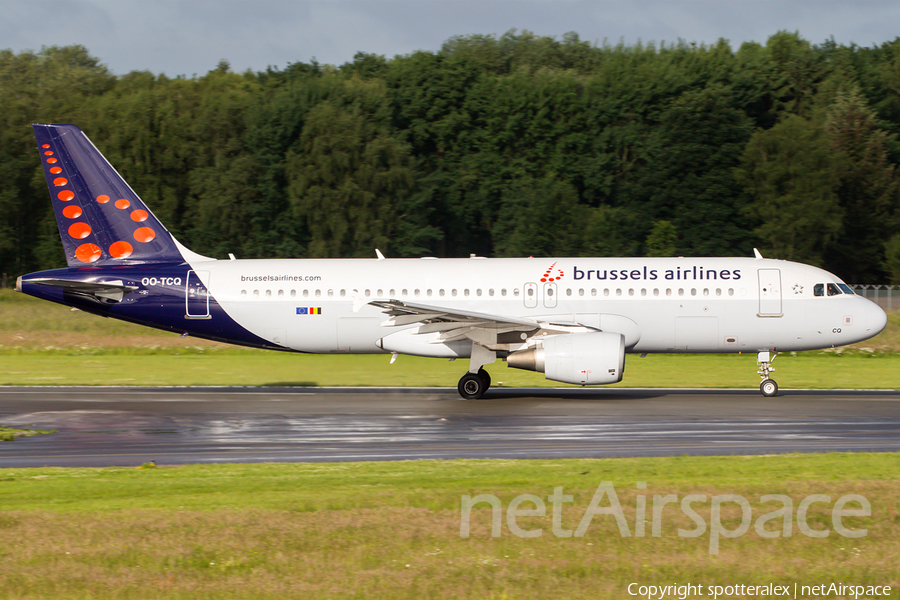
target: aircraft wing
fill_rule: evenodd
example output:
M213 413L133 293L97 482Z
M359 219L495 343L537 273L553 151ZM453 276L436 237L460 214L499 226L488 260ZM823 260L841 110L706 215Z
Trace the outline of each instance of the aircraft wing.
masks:
M460 310L391 299L393 300L376 300L368 303L383 309L389 319L380 324L385 327L394 327L421 324L416 334L441 333L439 342L450 342L465 338L469 338L480 342L485 339L481 332L489 333L491 338L510 333L526 335L515 335L518 341L541 333L545 335L573 332L573 328L584 328L580 324L572 322L545 322L531 319Z

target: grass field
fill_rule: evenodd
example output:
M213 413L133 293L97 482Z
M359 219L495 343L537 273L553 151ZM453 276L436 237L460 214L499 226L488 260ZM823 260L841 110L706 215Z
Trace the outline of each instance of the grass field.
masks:
M894 454L830 454L723 458L669 458L533 461L438 461L288 465L227 465L140 469L0 469L0 598L626 598L628 584L782 585L831 583L892 586L891 598L900 598L900 466ZM765 494L784 494L792 499L791 537L763 538L752 525L742 537L719 539L718 554L710 554L713 495L736 494L748 500L753 520L782 507L781 502L761 502ZM560 528L576 531L599 484L611 481L630 535L624 538L613 515L595 514L583 536L559 537L553 534L551 496L558 487L573 500L562 504ZM680 537L677 530L694 531L698 526L674 502L659 513L659 537L652 535L653 496L703 494L708 497L691 505L709 527L697 538ZM832 521L833 503L846 494L861 494L871 505L871 516L844 517L843 524L853 531L867 530L863 538L839 536ZM526 530L543 530L539 538L516 537L508 526L509 502L523 493L543 498L547 515L518 517L513 523ZM503 516L500 537L491 537L491 507L486 503L472 508L470 537L461 537L462 495L492 494L500 500ZM798 529L799 502L812 494L830 497L811 506L806 520L812 529L830 532L826 538L810 538ZM721 522L725 530L737 530L743 517L739 505L722 505ZM645 533L636 535L637 495L646 496ZM762 527L765 532L783 532L781 517ZM534 509L527 501L518 510Z
M325 464L203 465L172 468L4 469L0 466L0 599L95 598L99 599L470 598L497 600L519 598L629 598L628 585L696 584L704 589L683 597L713 597L708 586L845 584L891 586L890 598L900 598L900 462L894 454L810 455L531 461L433 461ZM454 386L466 363L402 357L392 366L386 356L309 356L233 348L102 319L4 291L0 295L0 383L14 385L302 385ZM780 387L900 388L900 318L894 313L887 331L864 346L845 351L780 356L775 364ZM626 386L756 387L755 355L654 355L627 359ZM559 537L553 533L553 507L548 497L558 488L573 499L561 505L559 527L576 531L602 482L613 484L629 536L625 538L614 515L596 514L583 536ZM845 517L844 523L863 538L839 536L832 518L834 503L847 494L859 494L871 505L871 515ZM495 495L502 510L500 537L491 536L492 510L485 502L472 508L469 537L461 537L463 495ZM717 535L718 553L711 553L714 522L731 532L742 527L741 506L726 501L718 518L713 515L712 497L735 494L749 501L747 533L733 539ZM495 386L554 386L540 375L493 366ZM543 499L546 514L510 518L510 502L524 493ZM790 536L784 536L782 516L761 525L759 519L783 506L761 497L780 493L791 498ZM700 531L679 503L690 493L707 496L691 505L705 528L699 537L681 537L678 531ZM820 493L804 521L828 537L812 538L799 531L799 503ZM509 523L542 534L531 539L514 535ZM676 497L654 517L654 498ZM646 499L644 518L638 518L638 497ZM534 502L525 501L517 510L535 509Z
M88 314L5 290L0 295L0 385L236 385L259 386L301 385L404 386L454 386L468 362L402 356L391 366L386 355L352 356L304 355L238 348L146 328ZM891 313L888 328L875 339L845 350L778 356L775 377L782 388L875 388L900 389L900 312ZM759 385L754 354L736 355L651 355L642 359L631 355L626 361L626 376L618 387L703 387L752 388ZM510 387L535 386L551 387L560 385L543 378L542 374L510 369L500 362L490 367L494 384Z

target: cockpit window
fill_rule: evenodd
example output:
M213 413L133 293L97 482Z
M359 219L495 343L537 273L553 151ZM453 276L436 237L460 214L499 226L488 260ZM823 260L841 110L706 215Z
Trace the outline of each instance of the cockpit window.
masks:
M822 296L826 295L826 290L828 296L834 296L844 294L854 295L854 293L848 285L844 284L827 283L827 284L820 283L814 285L813 291L815 296Z

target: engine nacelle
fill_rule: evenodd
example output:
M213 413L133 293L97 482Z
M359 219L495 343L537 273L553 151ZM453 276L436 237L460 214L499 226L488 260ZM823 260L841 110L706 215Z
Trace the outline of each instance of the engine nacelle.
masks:
M597 332L552 336L543 340L543 348L535 348L512 353L507 357L508 367L544 372L545 379L580 385L595 385L615 383L621 381L624 371L625 349L625 339L622 334L610 332Z

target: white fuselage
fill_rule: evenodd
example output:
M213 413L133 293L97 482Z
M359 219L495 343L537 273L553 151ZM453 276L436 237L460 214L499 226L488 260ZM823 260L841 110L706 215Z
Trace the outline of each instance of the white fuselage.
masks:
M219 305L241 326L277 346L311 353L382 353L379 340L404 328L383 326L388 317L369 301L395 299L436 307L552 322L574 322L593 329L623 333L628 352L741 352L810 350L847 344L869 338L884 327L885 313L870 301L852 294L814 295L817 284L842 284L834 275L815 267L779 260L740 258L633 258L473 259L350 259L191 261L191 265ZM428 356L466 356L465 348L452 350L425 339L403 352Z

